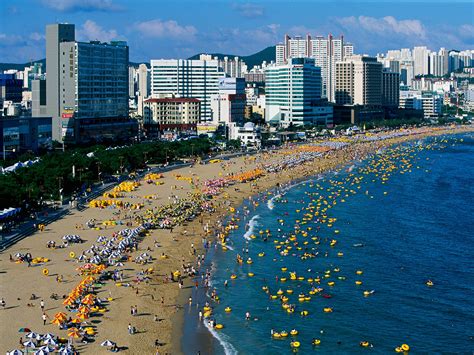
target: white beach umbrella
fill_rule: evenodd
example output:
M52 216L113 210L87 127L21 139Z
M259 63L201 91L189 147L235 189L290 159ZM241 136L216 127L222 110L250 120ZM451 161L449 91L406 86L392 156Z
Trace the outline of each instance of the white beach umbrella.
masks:
M39 334L38 334L34 332L31 332L27 334L26 337L32 339L37 339L37 338Z
M51 353L55 352L55 347L49 346L50 345L46 345L41 347L37 350L42 351L44 351L46 353Z
M45 338L45 340L43 340L43 344L50 345L54 346L58 344L53 340L55 339L51 338Z
M49 339L47 338L53 339L55 337L54 334L50 333L47 333L43 335L42 338L45 339Z
M109 340L107 340L103 342L99 345L103 346L110 347L115 345L115 343Z
M27 348L35 348L36 346L36 344L31 341L26 341L28 342L24 342L23 345Z
M25 354L20 350L16 349L7 353L9 355L21 355Z

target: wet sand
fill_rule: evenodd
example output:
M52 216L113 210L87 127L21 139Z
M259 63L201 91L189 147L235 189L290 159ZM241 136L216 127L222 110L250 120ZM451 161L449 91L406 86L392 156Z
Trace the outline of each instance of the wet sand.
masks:
M191 243L197 248L197 254L202 253L201 239L205 234L203 227L207 222L211 227L224 218L231 206L239 206L244 199L280 184L333 169L342 164L346 164L356 156L360 159L381 147L412 139L419 139L424 136L456 132L451 129L427 130L420 134L377 142L355 144L287 171L268 174L254 182L237 184L227 188L213 199L217 210L212 214L206 213L185 225L170 230L152 229L140 244L138 250L131 253L132 259L146 251L154 257L154 264L142 265L127 261L124 267L124 282L129 282L135 287L118 287L110 280L97 290L99 298L112 297L106 312L89 320L96 328L95 342L87 345L75 344L81 353L105 353L109 352L99 344L107 339L117 342L118 347L124 347L124 353L136 354L171 353L181 353L182 331L185 319L182 306L186 304L193 286L192 279L185 279L183 290L175 282L165 282L164 276L175 270L181 270L182 263L195 263L195 256L191 255ZM17 332L20 327L27 327L36 332L43 333L49 332L67 338L65 331L50 323L43 325L40 299L45 301L45 312L51 320L56 312L65 311L61 298L55 301L49 297L53 292L60 296L67 295L82 278L75 269L80 265L68 256L71 251L78 255L94 243L99 235L110 236L126 226L102 226L101 230L82 228L76 230L75 225L83 225L93 217L99 222L114 219L126 221L125 214L131 216L143 213L145 209L169 203L172 195L184 197L194 189L187 181L176 180L176 174L189 177L198 176L201 181L255 168L262 162L277 162L281 157L280 152L256 154L255 159L243 157L235 158L223 164L198 165L165 173L160 186L143 182L137 190L125 193L124 201L146 204L143 210L123 211L120 217L116 208L89 208L81 212L77 211L47 226L45 231L35 233L0 254L0 296L6 300L6 309L0 309L0 352L19 348L19 337L26 334ZM18 253L30 252L33 257L48 257L49 262L28 268L26 264L10 262L8 256ZM60 245L64 234L77 234L87 242L80 244L72 244L66 249L48 249L45 244L51 239ZM153 267L154 271L148 283L133 282L136 273L148 267ZM129 323L137 328L138 334L129 335L126 328ZM199 348L208 349L212 341L203 338ZM136 305L139 313L133 317L130 313L130 307ZM151 194L157 195L156 199L149 200L142 197ZM55 275L63 275L63 282L56 282ZM50 271L48 277L41 274L44 267ZM29 301L32 293L40 298ZM155 349L156 338L162 345ZM166 259L159 257L163 252L167 255ZM461 129L472 131L472 127L465 127ZM154 315L158 316L158 321L154 321Z

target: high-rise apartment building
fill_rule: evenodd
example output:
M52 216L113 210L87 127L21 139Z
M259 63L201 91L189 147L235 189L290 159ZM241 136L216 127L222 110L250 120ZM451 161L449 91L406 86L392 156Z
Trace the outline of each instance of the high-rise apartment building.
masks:
M429 55L429 71L431 75L440 77L448 74L449 64L449 57L448 52L445 48L441 48L438 53L432 51Z
M268 122L277 123L283 126L296 125L312 124L316 122L318 117L315 112L315 108L318 104L321 98L321 69L315 65L314 59L310 58L290 58L287 64L279 65L266 68L266 97L265 120Z
M281 65L285 63L286 60L285 55L285 44L281 43L280 43L276 45L276 63L277 65Z
M343 46L343 56L344 58L347 57L354 55L354 49L353 44L349 43L344 43Z
M225 77L225 73L219 65L219 61L206 55L201 55L200 60L169 59L151 60L151 94L153 98L166 97L197 98L201 101L201 115L200 117L202 121L212 121L211 100L211 95L218 94L219 88L219 79Z
M47 26L46 32L47 64L46 97L48 115L52 116L53 122L53 139L60 141L65 140L77 142L99 141L105 139L127 139L136 132L136 123L129 120L128 115L128 98L129 84L128 77L129 51L126 42L118 41L107 43L102 43L97 41L85 42L76 42L74 35L74 25L68 24L55 24Z
M247 71L247 65L238 57L237 56L230 60L227 56L222 59L224 60L219 60L219 64L223 69L227 76L231 77L242 78Z
M429 74L429 55L430 51L428 50L426 46L417 46L419 47L414 47L413 53L414 69L414 74L415 76L420 75L425 75Z
M382 105L382 63L378 62L376 58L358 55L354 55L336 63L335 97L337 105L359 105L375 107Z
M138 84L137 108L137 114L143 117L144 100L150 95L150 77L149 70L146 65L142 63L139 65L137 73Z
M335 62L343 60L344 56L349 56L353 55L354 49L353 45L349 43L344 43L344 37L336 38L329 34L328 38L319 36L315 37L308 35L304 38L300 37L291 38L286 35L284 44L277 45L276 50L276 61L277 65L287 62L289 58L308 57L315 59L315 65L321 68L322 86L322 97L328 99L328 101L335 101L334 93L335 83Z

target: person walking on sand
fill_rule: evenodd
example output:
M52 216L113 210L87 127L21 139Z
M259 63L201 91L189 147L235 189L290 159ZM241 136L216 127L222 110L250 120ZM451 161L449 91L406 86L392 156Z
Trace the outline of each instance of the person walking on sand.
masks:
M41 300L40 303L41 310L44 311L45 305L44 300Z
M3 309L5 309L6 305L6 303L4 299L5 298L1 298L0 304Z
M47 317L45 313L43 312L42 316L43 324L43 325L47 325L46 324Z

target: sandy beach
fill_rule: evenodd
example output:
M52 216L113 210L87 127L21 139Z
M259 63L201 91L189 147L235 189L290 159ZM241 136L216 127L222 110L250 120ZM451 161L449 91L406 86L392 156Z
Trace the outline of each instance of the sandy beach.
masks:
M181 354L181 334L184 318L182 307L188 301L194 282L191 277L184 277L182 287L176 282L169 280L169 275L178 270L184 275L183 265L190 264L199 271L197 255L204 255L203 238L208 238L212 243L215 230L231 208L237 206L250 196L297 179L328 171L356 159L361 159L382 147L428 136L473 131L471 126L456 127L412 130L409 135L403 135L387 139L349 144L291 168L267 173L255 180L242 182L220 189L211 201L214 208L213 212L204 212L193 220L171 229L151 229L138 238L138 246L126 254L129 260L122 266L109 266L106 271L120 270L123 275L116 283L110 279L94 282L93 293L103 301L95 312L91 312L82 327L90 326L94 331L93 342L86 344L80 342L80 338L70 338L66 329L59 330L57 325L51 323L57 313L64 312L73 318L76 313L67 310L63 304L65 298L85 277L76 269L85 264L78 261L79 256L97 242L98 235L109 237L126 228L136 228L140 223L139 217L164 205L186 198L202 189L205 181L262 169L264 164L278 164L293 151L285 148L269 153L261 153L248 157L239 157L226 161L183 168L164 173L161 178L152 179L152 183L142 180L134 190L122 192L122 197L101 199L119 200L129 204L132 208L88 208L80 212L75 210L70 214L23 240L0 254L0 298L5 299L5 306L0 308L0 352L20 348L20 341L27 342L26 332L19 332L19 328L27 328L37 333L51 333L72 342L79 353L101 354L111 352L99 344L108 339L116 343L123 353L136 354ZM48 241L54 241L57 247L63 244L62 236L67 235L79 235L84 243L70 243L64 248L47 248ZM27 262L15 262L17 253L30 253L33 258L47 258L47 262L41 261L29 267ZM133 261L144 252L151 261L144 264ZM95 228L88 228L86 223L95 218ZM135 334L129 334L128 324L136 328ZM142 209L132 209L137 204L143 204ZM50 297L53 293L58 295L57 300ZM135 314L131 315L131 307L136 308ZM44 326L43 311L46 316L46 321ZM42 299L44 303L44 312L41 306Z

